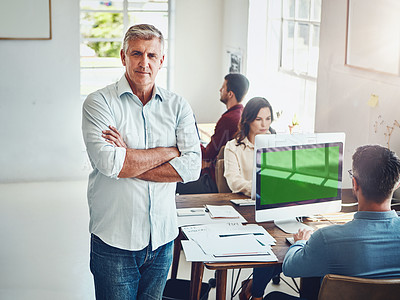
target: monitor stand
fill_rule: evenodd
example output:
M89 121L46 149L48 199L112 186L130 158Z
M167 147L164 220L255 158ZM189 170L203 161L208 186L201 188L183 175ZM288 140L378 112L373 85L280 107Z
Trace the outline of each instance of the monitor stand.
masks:
M285 220L275 220L274 222L275 226L276 226L282 230L287 233L291 233L293 234L297 233L299 229L313 230L311 227L304 224L300 222L295 218L291 219Z

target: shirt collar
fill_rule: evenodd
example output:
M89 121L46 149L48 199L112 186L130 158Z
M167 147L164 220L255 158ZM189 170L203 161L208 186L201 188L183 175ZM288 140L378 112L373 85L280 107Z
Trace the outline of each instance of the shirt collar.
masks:
M390 211L379 212L373 211L359 211L355 213L354 218L355 219L371 219L375 220L384 219L397 218L398 216L396 211L392 210Z
M122 94L127 93L134 95L127 79L126 78L125 73L120 79L117 84L117 91L120 98ZM154 84L153 94L151 98L152 99L158 99L161 101L163 101L163 97L161 93L159 88L155 85Z
M254 145L249 141L247 137L245 137L242 141L245 145L245 146L251 148L249 149L254 149Z
M239 109L243 109L243 105L240 103L237 104L228 109L225 113L231 112L231 111Z

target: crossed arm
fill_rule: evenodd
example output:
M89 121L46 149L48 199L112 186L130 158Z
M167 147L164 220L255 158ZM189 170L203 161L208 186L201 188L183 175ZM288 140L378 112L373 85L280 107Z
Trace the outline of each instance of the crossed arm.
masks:
M179 182L183 180L176 171L168 162L174 158L180 156L179 150L175 147L160 147L149 149L140 150L136 149L128 148L117 129L110 125L108 130L104 130L102 133L102 137L109 143L117 147L124 147L126 150L126 157L122 168L118 176L120 178L129 178L133 177L148 181L163 182Z

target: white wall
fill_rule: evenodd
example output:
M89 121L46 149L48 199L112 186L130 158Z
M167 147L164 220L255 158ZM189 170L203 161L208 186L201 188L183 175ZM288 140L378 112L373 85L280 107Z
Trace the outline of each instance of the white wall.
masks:
M245 63L247 44L248 0L175 0L176 5L175 34L175 50L174 91L183 96L189 101L196 116L197 122L201 123L216 122L227 108L219 100L219 90L222 85L224 76L229 72L226 63L226 49L242 49L243 59Z
M345 65L346 16L347 0L324 0L322 6L322 19L320 37L320 53L317 89L316 122L315 126L316 132L332 132L341 131L346 133L346 142L344 171L344 188L351 188L351 182L346 173L351 167L351 157L356 147L364 144L375 143L387 146L387 139L385 135L388 126L392 126L395 120L400 121L398 102L400 91L400 77L375 72L356 69ZM400 154L400 128L395 127L390 142L390 149ZM374 108L366 105L372 93L379 96L379 104Z
M0 132L1 149L0 164L0 182L11 182L16 181L74 179L86 177L86 172L83 167L86 159L82 142L80 126L81 120L81 102L79 91L79 0L70 1L52 0L52 40L0 40L0 55L1 59L0 78L0 119L3 124L3 128ZM30 26L22 20L21 26Z
M223 0L205 0L201 1L193 0L176 0L175 39L175 68L174 91L187 99L191 105L196 116L197 122L201 123L208 122L216 122L224 109L224 105L219 102L219 90L222 84L223 80L221 72L222 65L221 61L222 43L222 26Z
M242 68L241 73L246 75L247 71L247 47L248 33L249 13L248 15L249 7L249 0L224 0L223 21L222 48L222 55L221 59L222 63L222 76L225 76L229 71L229 56L227 55L227 51L234 50L238 50L242 55Z

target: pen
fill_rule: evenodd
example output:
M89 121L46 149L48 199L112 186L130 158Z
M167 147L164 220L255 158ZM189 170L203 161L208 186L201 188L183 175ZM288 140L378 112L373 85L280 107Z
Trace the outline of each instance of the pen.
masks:
M218 236L221 237L229 237L234 236L249 235L265 235L262 233L236 233L234 234L222 234Z
M260 241L257 239L256 239L261 246L265 246L265 244Z

